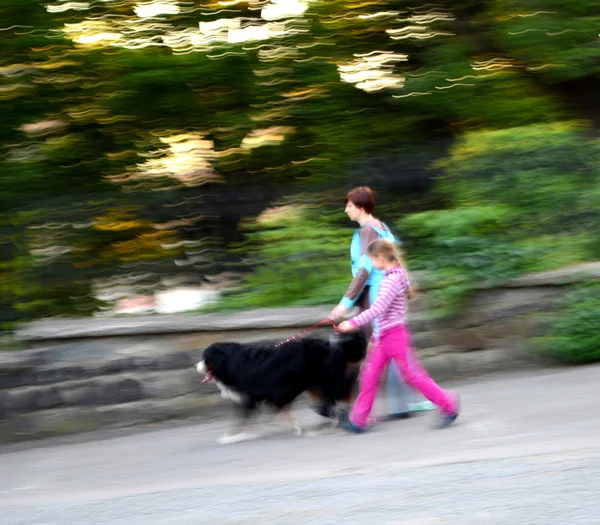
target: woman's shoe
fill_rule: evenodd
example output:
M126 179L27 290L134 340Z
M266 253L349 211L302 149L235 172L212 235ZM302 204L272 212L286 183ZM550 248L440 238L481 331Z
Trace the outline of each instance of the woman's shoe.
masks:
M390 414L383 419L386 421L391 421L402 420L407 419L412 417L412 415L411 411L407 411L403 412L399 412L391 414Z
M417 403L408 403L408 411L412 413L429 411L436 409L436 405L431 402L427 400Z

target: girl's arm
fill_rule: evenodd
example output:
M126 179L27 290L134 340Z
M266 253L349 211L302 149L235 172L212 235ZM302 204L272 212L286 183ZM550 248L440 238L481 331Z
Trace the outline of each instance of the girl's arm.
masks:
M356 327L363 326L370 323L376 318L381 316L390 306L392 302L398 295L406 290L407 285L405 279L400 279L384 278L379 288L377 298L371 307L360 314L349 320L349 323Z

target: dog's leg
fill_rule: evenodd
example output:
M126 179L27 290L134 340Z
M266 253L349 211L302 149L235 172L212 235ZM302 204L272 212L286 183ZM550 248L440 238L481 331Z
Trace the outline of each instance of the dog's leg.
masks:
M358 385L360 373L361 363L352 363L348 362L346 365L346 390L344 400L348 405L352 405L354 400L355 400L357 387Z
M328 401L323 393L311 390L308 390L307 392L311 405L311 409L320 416L326 418L334 418L334 403Z
M249 428L249 424L254 411L256 408L256 404L249 400L243 400L242 404L236 405L238 409L237 411L238 415L237 422L232 431L217 439L217 443L222 444L228 444L255 439L259 436L257 433L250 432Z
M282 417L290 423L293 429L293 434L296 436L300 436L304 433L304 429L294 415L290 407L286 406L281 409L279 413Z
M330 401L327 403L328 409L327 415L319 414L322 418L314 428L305 432L306 437L314 437L332 433L340 424L340 418L341 414L337 403Z

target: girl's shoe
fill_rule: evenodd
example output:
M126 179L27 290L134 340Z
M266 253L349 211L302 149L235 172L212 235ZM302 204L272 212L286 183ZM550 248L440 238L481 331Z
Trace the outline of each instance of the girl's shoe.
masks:
M439 420L435 427L435 428L440 429L448 427L451 424L458 418L459 414L457 411L456 413L455 413L451 415L441 415Z
M349 420L343 422L340 426L342 429L350 433L353 433L357 434L362 433L366 431L366 428L363 428L356 425Z
M456 408L454 414L441 414L437 424L436 423L435 428L441 429L447 427L453 423L458 417L460 412L460 399L457 393L456 398Z

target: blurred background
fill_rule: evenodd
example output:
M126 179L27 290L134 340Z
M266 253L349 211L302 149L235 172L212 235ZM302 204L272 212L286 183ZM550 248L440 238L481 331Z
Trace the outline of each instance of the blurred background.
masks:
M9 332L20 322L54 316L96 316L337 303L349 281L349 242L354 227L343 213L345 192L357 185L369 185L377 192L376 216L388 223L402 240L412 269L424 270L434 306L451 311L474 289L511 277L600 259L600 12L596 0L315 1L311 0L134 1L124 0L61 1L1 0L0 125L0 302L1 328ZM586 311L599 311L597 288L586 294Z

